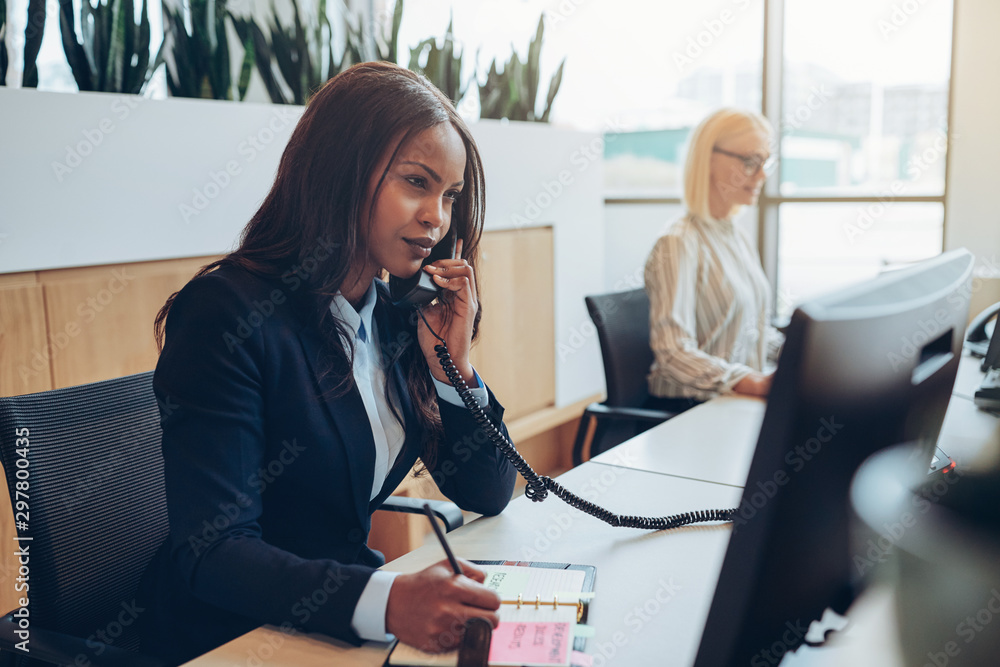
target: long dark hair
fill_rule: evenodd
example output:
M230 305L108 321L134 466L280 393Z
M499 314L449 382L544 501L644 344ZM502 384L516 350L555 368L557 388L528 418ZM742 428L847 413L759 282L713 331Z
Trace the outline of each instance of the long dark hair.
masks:
M330 372L337 378L336 394L346 394L353 387L350 354L341 344L343 325L327 307L356 263L369 256L363 225L370 227L375 206L368 206L369 219L361 220L369 185L381 158L390 157L371 198L377 200L385 178L401 146L418 134L442 123L449 123L462 138L467 155L462 196L453 204L451 225L463 242L463 256L476 270L485 206L485 189L481 159L470 131L446 97L425 78L388 62L369 62L353 66L327 82L310 100L284 151L271 190L242 233L238 249L199 270L195 279L225 265L236 265L256 275L272 279L282 277L308 261L311 271L296 273L305 283L295 296L311 324L323 331ZM424 432L423 461L431 466L442 429L434 391L424 359L415 338L399 358L406 372L406 385ZM158 347L162 348L165 322L176 293L169 298L156 316L154 331ZM473 335L477 336L482 302Z

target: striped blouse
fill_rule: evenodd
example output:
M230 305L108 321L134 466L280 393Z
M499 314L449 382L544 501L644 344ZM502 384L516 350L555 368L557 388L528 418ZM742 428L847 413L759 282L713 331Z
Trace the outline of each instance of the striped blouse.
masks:
M746 235L727 220L708 223L689 214L673 223L654 245L645 267L645 283L650 302L650 339L654 360L648 379L650 394L660 397L685 397L704 400L726 392L752 371L762 371L767 362L776 358L784 337L769 323L770 287L761 267L758 254Z

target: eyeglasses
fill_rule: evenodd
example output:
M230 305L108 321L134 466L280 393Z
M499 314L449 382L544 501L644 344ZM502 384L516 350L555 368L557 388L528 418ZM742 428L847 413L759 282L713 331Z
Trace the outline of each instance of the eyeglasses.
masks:
M713 151L742 161L744 172L747 177L751 177L757 174L760 169L764 170L765 174L769 174L773 169L776 163L776 156L770 156L764 159L756 155L747 156L738 154L718 148L713 148Z

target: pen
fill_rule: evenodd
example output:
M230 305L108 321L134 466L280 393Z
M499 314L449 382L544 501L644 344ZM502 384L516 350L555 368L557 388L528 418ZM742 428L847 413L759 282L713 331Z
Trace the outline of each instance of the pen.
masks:
M435 520L430 507L428 503L424 503L423 508L424 512L427 516L442 547L446 554L455 574L462 576L463 572L448 543L443 532Z

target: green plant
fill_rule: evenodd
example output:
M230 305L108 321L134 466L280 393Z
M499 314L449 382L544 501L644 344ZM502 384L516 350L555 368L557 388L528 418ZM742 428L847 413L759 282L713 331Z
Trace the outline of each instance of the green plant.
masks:
M28 9L28 19L25 32L24 60L22 82L22 87L37 87L38 82L37 59L43 37L46 14L45 0L29 0Z
M79 89L85 91L117 92L139 94L149 78L150 32L146 0L142 0L139 23L135 22L133 0L97 0L97 5L92 5L90 0L81 0L80 23L82 43L77 38L72 0L60 0L60 29L64 51Z
M464 85L461 78L462 64L462 52L456 53L453 31L453 23L450 19L444 38L443 46L439 47L435 38L428 38L419 43L417 47L411 49L411 55L408 68L413 71L424 75L456 105L465 94L469 82Z
M552 104L561 84L565 58L560 64L550 82L544 109L540 115L536 113L540 76L539 64L544 28L544 15L539 21L535 36L529 44L527 59L523 64L515 51L506 63L502 72L498 71L495 58L492 62L485 83L480 84L481 117L499 119L506 118L512 120L548 122Z
M327 14L326 0L320 0L316 20L313 27L304 27L297 1L292 0L293 21L290 26L283 25L278 19L276 9L273 4L270 22L270 45L259 28L252 20L236 24L238 33L243 39L246 32L250 35L258 55L257 62L258 68L272 102L305 104L310 96L328 80L353 63L361 61L361 51L357 36L353 30L349 30L344 48L339 59L334 57L333 30ZM278 82L274 69L274 64L292 95L289 100Z
M168 86L171 96L234 100L228 40L225 22L228 15L224 0L192 0L186 10L190 18L191 31L185 26L185 8L173 8L164 3L163 8L165 35L154 69L162 62L166 62ZM236 86L238 99L244 100L255 55L252 39L243 40L244 56Z
M398 54L398 34L401 23L403 11L403 0L397 0L394 7L393 18L388 33L384 32L377 32L374 38L376 54L376 59L389 62L396 63ZM360 31L355 31L355 34L360 35Z

